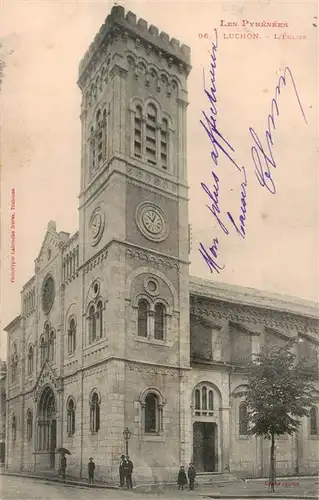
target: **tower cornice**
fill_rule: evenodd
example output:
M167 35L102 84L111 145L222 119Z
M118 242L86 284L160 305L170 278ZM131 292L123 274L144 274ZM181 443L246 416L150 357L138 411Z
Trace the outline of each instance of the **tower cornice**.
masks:
M147 22L141 18L137 20L136 15L129 11L125 16L125 11L123 7L119 6L115 6L107 17L79 65L79 76L78 85L82 90L85 86L87 79L99 57L98 55L101 51L105 52L112 43L121 39L125 42L130 38L134 40L137 47L143 46L148 53L155 51L160 58L166 59L168 67L175 66L179 73L184 73L187 77L191 69L190 60L190 48L183 44L181 46L179 40L172 38L165 32L159 32L158 28L152 25L148 26Z

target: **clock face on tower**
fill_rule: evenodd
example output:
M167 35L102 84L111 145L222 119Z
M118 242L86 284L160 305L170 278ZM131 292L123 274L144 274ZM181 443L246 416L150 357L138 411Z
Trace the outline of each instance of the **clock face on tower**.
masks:
M137 207L136 212L136 222L139 229L143 235L147 238L151 240L158 241L162 241L168 236L169 230L169 226L168 221L166 215L162 209L156 205L150 202L143 202Z
M102 235L104 227L104 218L103 214L100 210L99 208L95 210L94 211L90 219L90 227L92 238L92 245L96 245L100 239Z

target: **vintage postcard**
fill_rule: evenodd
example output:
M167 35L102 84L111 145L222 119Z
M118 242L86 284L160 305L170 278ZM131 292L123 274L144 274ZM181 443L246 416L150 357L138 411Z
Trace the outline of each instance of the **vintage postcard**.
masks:
M319 406L318 265L318 2L285 1L122 1L59 1L3 0L1 8L1 308L0 449L2 498L19 498L76 498L80 486L82 498L104 497L107 486L109 498L123 498L123 488L140 488L140 493L165 487L169 499L177 489L192 488L198 496L217 491L235 495L263 493L277 476L276 488L303 495L316 489L314 476L318 469ZM252 397L251 362L267 348L269 366L277 366L279 352L288 352L272 387L289 380L278 399L287 415L296 415L296 429L282 417L278 425L257 432L258 395ZM294 377L293 365L306 359L302 373L312 378L312 390ZM296 382L304 398L291 394Z

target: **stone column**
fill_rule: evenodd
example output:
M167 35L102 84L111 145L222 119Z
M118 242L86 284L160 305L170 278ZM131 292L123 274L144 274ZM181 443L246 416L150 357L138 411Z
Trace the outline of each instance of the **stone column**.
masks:
M190 387L188 381L188 371L184 370L181 374L180 379L180 437L181 441L180 446L180 463L189 463L192 458L192 448L191 444L192 428L191 402L190 398L191 392Z
M221 439L220 440L221 449L220 452L220 458L221 458L219 467L219 471L224 472L229 472L229 460L230 438L230 427L229 423L230 415L230 406L224 406L219 409L220 413L220 428L219 430Z

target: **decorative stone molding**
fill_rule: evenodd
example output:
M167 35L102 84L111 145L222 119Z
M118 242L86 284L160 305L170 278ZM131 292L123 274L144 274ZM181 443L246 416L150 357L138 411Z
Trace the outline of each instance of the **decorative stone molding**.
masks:
M93 269L97 266L104 260L107 258L108 253L106 249L104 249L97 255L82 266L83 272L86 273L90 272Z
M99 373L107 371L108 367L107 364L102 364L104 365L100 365L89 368L85 368L84 371L84 378L86 378L96 374Z
M167 375L174 377L179 377L179 369L168 367L156 365L156 366L151 365L147 365L136 362L125 361L125 369L131 371L142 373L152 374L156 375L160 374Z
M153 185L158 189L163 189L165 192L176 193L177 187L175 183L169 180L164 177L160 177L150 172L148 172L136 166L129 165L127 168L127 174L134 179L143 182L143 181L149 185Z
M132 248L126 248L126 255L149 263L153 263L154 265L163 267L166 269L179 269L179 264L177 260L175 261L171 259L164 257L157 256L151 253L144 250L140 250Z
M57 377L53 370L48 364L44 364L40 373L37 381L35 387L34 398L35 396L35 401L38 401L39 397L42 392L43 388L47 385L51 385L57 391L62 390L62 383L61 379Z
M276 311L249 306L243 306L236 304L231 304L224 301L220 301L212 299L204 299L192 296L191 303L190 312L195 315L200 316L213 316L223 319L227 319L236 323L239 321L244 323L263 324L270 328L285 329L296 332L311 332L318 335L318 330L314 326L309 318L301 318L285 312Z

